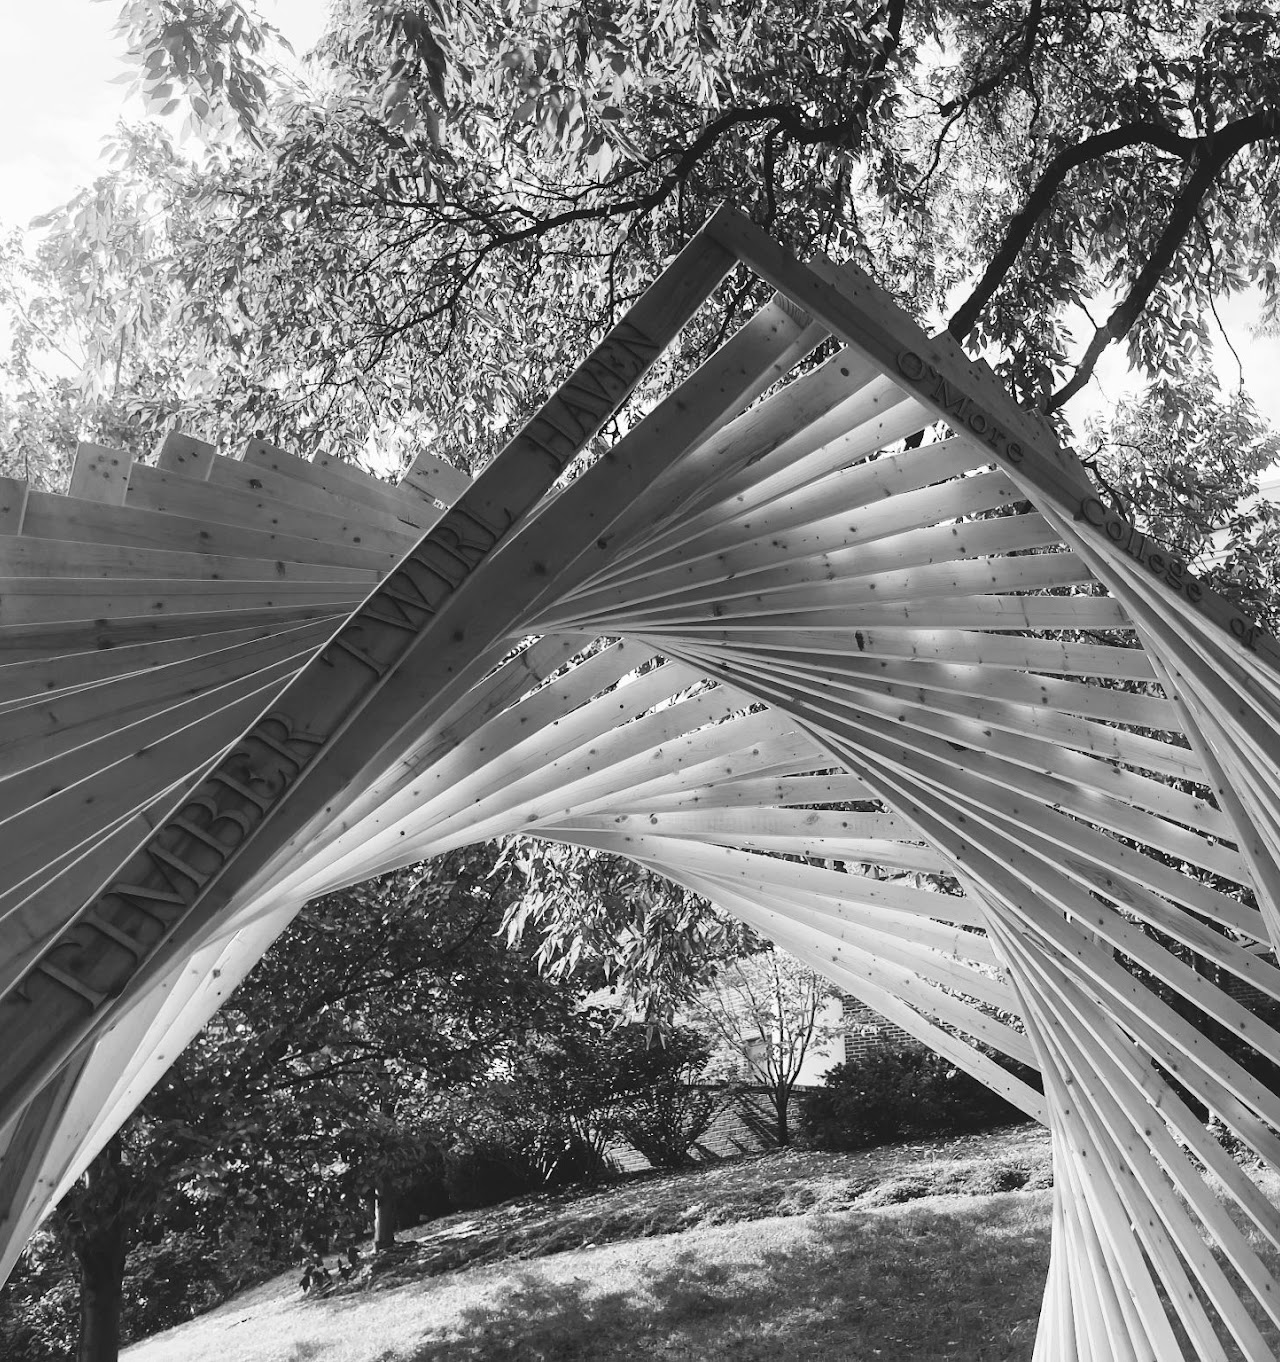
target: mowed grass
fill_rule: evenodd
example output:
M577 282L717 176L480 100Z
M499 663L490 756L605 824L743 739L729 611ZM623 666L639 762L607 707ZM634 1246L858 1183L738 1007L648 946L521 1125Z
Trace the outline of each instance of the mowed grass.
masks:
M127 1362L558 1362L727 1362L963 1359L982 1362L1030 1359L1048 1255L1047 1141L1042 1131L1024 1127L942 1145L916 1145L845 1156L778 1154L676 1175L633 1180L581 1196L538 1197L431 1224L360 1286L320 1298L300 1296L296 1273L256 1288L197 1321L126 1350Z

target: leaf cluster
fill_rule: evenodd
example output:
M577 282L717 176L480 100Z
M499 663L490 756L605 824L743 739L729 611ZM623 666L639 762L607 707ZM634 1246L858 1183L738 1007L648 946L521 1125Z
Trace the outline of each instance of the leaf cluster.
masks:
M152 97L223 104L254 138L219 142L200 163L155 129L124 134L115 170L47 228L52 293L95 341L86 363L105 390L115 362L139 393L139 414L202 415L213 438L234 431L368 459L376 446L392 468L425 442L466 468L479 466L556 378L563 353L582 352L718 201L741 207L802 257L819 250L858 262L927 325L950 314L950 329L997 362L1020 397L1057 408L1085 382L1103 348L1122 340L1147 374L1175 384L1204 359L1215 299L1254 284L1275 322L1280 26L1272 3L1206 7L1192 0L967 5L956 0L823 0L761 7L743 0L518 3L514 0L346 0L299 80L270 66L270 29L241 4L128 0L120 32ZM719 299L726 319L760 298L736 280ZM138 279L118 266L131 251Z
M592 970L620 992L624 1006L643 1018L651 1029L662 1030L726 960L735 959L744 949L747 930L698 896L649 869L621 857L571 845L523 839L510 845L508 855L519 863L526 887L508 909L504 925L511 943L537 939L536 959L551 978L566 978L579 971Z

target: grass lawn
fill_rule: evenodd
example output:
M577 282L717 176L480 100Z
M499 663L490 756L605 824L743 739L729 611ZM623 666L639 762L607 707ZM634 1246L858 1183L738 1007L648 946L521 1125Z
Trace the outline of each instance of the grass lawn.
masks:
M128 1362L274 1362L518 1362L620 1362L624 1359L661 1359L665 1362L742 1362L793 1357L798 1362L853 1362L857 1359L1029 1359L1048 1247L1048 1192L995 1194L980 1207L956 1199L876 1211L780 1217L568 1252L529 1263L497 1264L373 1292L321 1301L278 1299L259 1307L224 1310L129 1350Z
M590 1362L655 1359L665 1362L825 1362L1030 1359L1049 1247L1048 1136L1029 1125L939 1144L906 1145L848 1155L777 1153L677 1174L646 1175L586 1193L534 1197L432 1223L404 1236L406 1243L358 1284L319 1298L300 1295L296 1273L270 1281L189 1324L125 1350L127 1362Z

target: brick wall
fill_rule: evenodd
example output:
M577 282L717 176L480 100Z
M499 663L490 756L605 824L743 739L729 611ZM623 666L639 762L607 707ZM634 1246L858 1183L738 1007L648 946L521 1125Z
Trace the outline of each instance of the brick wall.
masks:
M718 1113L703 1137L692 1146L691 1153L697 1160L712 1161L763 1152L776 1147L776 1116L766 1088L746 1087L738 1090L733 1097ZM607 1156L620 1172L635 1172L649 1167L648 1160L628 1145L620 1144L608 1148ZM793 1092L790 1116L794 1127L800 1094L806 1090L798 1086Z
M866 1059L876 1054L908 1048L919 1048L919 1043L894 1023L888 1021L864 1003L849 995L844 996L844 1057L846 1061Z
M744 1087L718 1114L706 1133L691 1149L696 1158L714 1160L776 1148L776 1117L766 1089L761 1086ZM838 1052L831 1057L834 1061L866 1058L874 1054L919 1047L919 1043L899 1027L850 995L843 995L844 1019L843 1056ZM645 1157L628 1145L618 1144L607 1151L608 1158L621 1172L642 1171L649 1166ZM799 1099L807 1087L798 1085L793 1093L790 1117L794 1129Z
M776 1148L776 1117L773 1106L765 1088L744 1088L720 1111L704 1136L693 1146L693 1152L700 1158L713 1160ZM792 1116L797 1096L801 1090L793 1089Z

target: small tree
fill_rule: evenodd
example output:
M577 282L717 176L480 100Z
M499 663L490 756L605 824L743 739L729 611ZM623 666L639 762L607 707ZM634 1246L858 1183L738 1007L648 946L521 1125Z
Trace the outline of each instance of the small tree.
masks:
M810 1046L835 1038L841 1028L820 1021L824 1003L837 995L833 985L786 954L770 947L740 960L719 975L697 1000L692 1019L729 1054L746 1079L764 1086L775 1112L777 1140L782 1145L790 1144L789 1107L792 1094Z
M691 1027L675 1026L659 1039L642 1025L632 1024L614 1033L620 1097L614 1123L617 1132L656 1168L685 1168L691 1161L689 1149L703 1136L728 1098L728 1089L717 1090L698 1085L713 1053L710 1041Z

